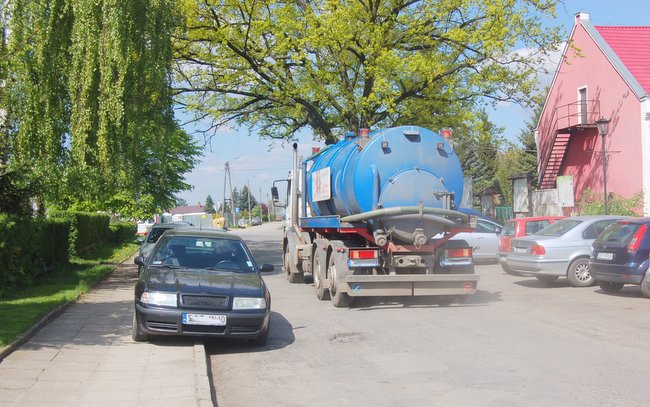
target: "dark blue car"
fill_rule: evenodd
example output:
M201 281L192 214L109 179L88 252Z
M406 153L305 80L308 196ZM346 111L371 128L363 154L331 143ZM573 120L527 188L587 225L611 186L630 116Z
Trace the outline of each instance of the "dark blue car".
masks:
M640 285L643 295L650 298L650 277L648 271L650 248L650 218L638 218L616 221L600 234L592 246L592 253L589 264L591 274L595 279L598 285L603 291L610 292L618 291L626 284Z

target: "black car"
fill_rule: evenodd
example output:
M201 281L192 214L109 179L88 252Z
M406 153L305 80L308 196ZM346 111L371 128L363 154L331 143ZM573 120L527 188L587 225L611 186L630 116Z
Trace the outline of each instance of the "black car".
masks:
M182 335L228 337L247 339L258 345L264 345L267 341L270 324L270 294L259 271L273 271L273 265L267 264L258 267L245 243L240 237L220 230L192 228L176 228L163 233L146 260L140 256L135 258L135 263L143 267L135 288L135 306L133 318L132 336L135 341L144 341L155 335Z
M642 292L646 297L650 297L650 277L648 271L650 248L650 218L635 218L637 219L620 220L612 224L599 235L592 245L592 253L589 262L590 271L599 286L603 291L610 292L618 291L626 284L640 285Z

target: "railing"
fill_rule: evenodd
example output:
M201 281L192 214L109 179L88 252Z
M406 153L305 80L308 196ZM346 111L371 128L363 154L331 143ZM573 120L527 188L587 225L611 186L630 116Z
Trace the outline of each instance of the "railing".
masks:
M560 129L565 129L568 133L574 129L584 127L595 127L595 123L600 117L600 100L582 100L559 106L554 110L548 127L542 129L546 134L539 135L543 137L547 134L552 134L550 142L544 145L544 149L540 153L541 162L545 166L539 170L540 181L544 177L555 143L555 141Z

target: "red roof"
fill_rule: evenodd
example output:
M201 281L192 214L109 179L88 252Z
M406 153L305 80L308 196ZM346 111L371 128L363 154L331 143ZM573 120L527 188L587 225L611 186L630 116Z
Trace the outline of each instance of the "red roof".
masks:
M650 93L650 26L596 26L595 28L614 51L643 88L646 92Z
M180 206L173 209L169 212L173 215L177 215L192 214L201 213L205 212L204 206L200 204L193 206Z

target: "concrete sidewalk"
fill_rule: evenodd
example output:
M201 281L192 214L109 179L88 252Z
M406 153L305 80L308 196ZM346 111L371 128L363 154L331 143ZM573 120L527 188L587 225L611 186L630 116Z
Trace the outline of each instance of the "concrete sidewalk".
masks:
M60 315L45 325L25 343L0 362L0 407L13 406L150 406L170 405L179 406L212 406L206 358L202 340L190 338L160 338L147 343L134 343L131 338L131 330L133 307L133 291L137 270L130 260L115 269L111 275L78 301L65 309Z

